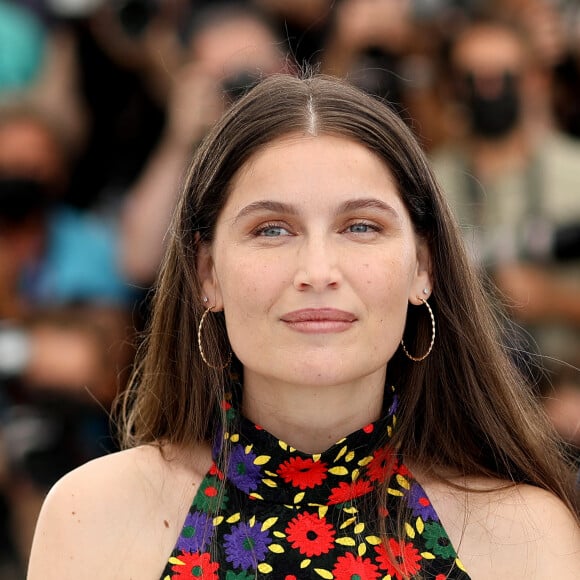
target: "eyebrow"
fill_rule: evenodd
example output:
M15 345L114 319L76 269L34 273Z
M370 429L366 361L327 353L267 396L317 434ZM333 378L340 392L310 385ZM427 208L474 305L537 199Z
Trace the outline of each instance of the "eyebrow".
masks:
M269 200L262 200L251 203L240 210L232 222L234 224L247 215L261 211L269 211L275 213L281 213L293 215L297 215L298 211L296 207L290 204Z
M240 210L232 222L234 224L247 215L257 212L263 211L267 211L275 213L281 213L289 215L298 215L299 212L295 205L271 200L261 200L249 204ZM397 220L402 219L399 213L394 207L379 199L375 198L360 198L346 201L339 206L336 211L336 215L343 213L364 209L375 209L389 214Z

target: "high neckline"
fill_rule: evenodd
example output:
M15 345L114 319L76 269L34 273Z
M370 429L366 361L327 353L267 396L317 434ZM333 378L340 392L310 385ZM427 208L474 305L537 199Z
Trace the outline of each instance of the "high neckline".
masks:
M225 441L230 441L230 454L226 476L233 486L254 500L287 505L300 505L304 504L325 505L342 504L369 493L390 475L394 462L391 450L387 445L395 428L398 402L395 390L387 389L385 411L377 421L370 423L340 439L321 453L311 454L296 449L242 415L241 408L240 391L228 394L224 402L227 422L222 434L216 440L214 447L214 460L219 464Z

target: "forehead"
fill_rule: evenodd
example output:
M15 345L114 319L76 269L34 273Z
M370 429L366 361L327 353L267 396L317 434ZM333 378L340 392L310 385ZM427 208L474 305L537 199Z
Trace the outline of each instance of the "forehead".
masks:
M240 206L262 198L275 199L280 198L298 205L302 203L308 208L315 208L334 203L340 203L349 198L371 194L390 200L396 200L397 205L402 205L396 180L386 163L376 154L360 143L344 137L332 136L290 135L270 143L252 155L233 178L226 207Z
M190 54L198 62L203 64L204 68L212 74L218 76L240 70L261 68L266 72L274 72L280 68L281 57L276 40L265 24L249 16L241 16L212 24L193 38L190 44Z
M454 48L452 55L454 66L464 71L483 74L491 74L495 72L504 70L517 71L521 70L526 64L526 56L524 42L517 32L502 26L486 25L480 25L465 32L458 40Z

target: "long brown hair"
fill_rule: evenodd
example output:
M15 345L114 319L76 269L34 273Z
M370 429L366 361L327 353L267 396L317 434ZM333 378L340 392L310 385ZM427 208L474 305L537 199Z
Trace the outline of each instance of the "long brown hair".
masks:
M356 140L380 157L393 173L417 234L427 240L431 254L434 285L430 303L437 321L437 340L431 355L419 364L408 360L399 349L388 364L388 382L397 386L401 402L394 442L404 456L439 478L451 468L459 474L493 476L512 481L530 483L554 492L574 511L575 499L572 472L559 442L506 351L506 337L502 335L503 322L467 257L459 230L425 156L409 129L386 105L337 79L319 76L302 79L280 74L263 81L230 109L202 143L193 160L172 223L169 244L155 290L151 321L131 382L121 401L124 445L170 442L186 446L210 439L222 422L220 402L231 380L229 371L212 371L202 362L197 345L197 327L204 309L195 263L198 244L211 243L217 218L226 201L233 176L255 152L272 141L290 133L329 134ZM404 341L414 353L424 352L430 342L431 325L424 308L409 307ZM216 365L225 359L230 349L222 315L208 316L204 328L205 350L213 356Z

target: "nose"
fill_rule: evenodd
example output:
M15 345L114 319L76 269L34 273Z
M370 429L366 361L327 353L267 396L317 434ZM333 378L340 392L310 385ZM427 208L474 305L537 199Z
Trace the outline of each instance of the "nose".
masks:
M339 250L326 238L319 236L306 239L299 247L297 251L297 262L294 283L295 288L300 291L313 290L318 292L339 287L342 280L342 274L339 261Z

